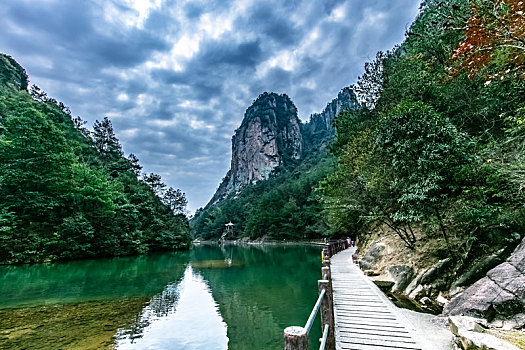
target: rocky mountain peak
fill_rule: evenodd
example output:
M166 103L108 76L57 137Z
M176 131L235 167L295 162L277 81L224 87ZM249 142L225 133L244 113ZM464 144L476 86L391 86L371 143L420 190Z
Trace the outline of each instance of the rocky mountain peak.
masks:
M342 110L347 109L359 108L359 103L353 90L349 87L345 87L339 92L337 97L330 102L321 113L315 113L310 116L309 122L304 125L304 135L309 147L316 147L329 141L335 133L334 121L336 117Z
M247 108L242 122L232 138L232 157L230 169L212 198L208 205L213 205L231 193L238 191L248 184L267 179L278 168L290 168L318 147L328 142L335 133L333 123L336 116L345 108L358 108L359 104L353 91L349 88L344 88L335 99L331 101L321 113L313 114L308 123L302 124L297 115L297 108L287 95L270 92L264 92Z
M278 166L286 166L301 158L303 144L300 121L297 115L297 108L286 94L278 94L265 92L258 97L246 111L242 122L232 138L232 160L230 169L210 203L215 203L230 193L238 190L248 184L267 179Z

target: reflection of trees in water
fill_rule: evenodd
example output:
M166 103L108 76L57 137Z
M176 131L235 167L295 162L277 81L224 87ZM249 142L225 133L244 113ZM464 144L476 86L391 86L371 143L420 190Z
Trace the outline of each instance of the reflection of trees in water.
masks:
M167 285L163 292L157 295L152 298L148 307L151 311L155 317L162 317L166 316L171 313L175 312L176 306L178 302L179 297L181 288L181 279L180 281Z
M228 346L230 350L256 348L274 349L282 347L282 332L285 327L294 324L300 324L306 320L317 297L317 282L321 265L320 258L320 248L305 246L251 246L247 247L210 245L199 247L190 251L192 273L187 274L190 267L185 268L184 278L203 279L218 306L219 313L227 326ZM120 339L135 339L143 336L144 329L157 319L173 314L177 310L181 291L184 286L183 280L166 286L163 291L152 298L148 306L144 308L130 329L120 331ZM217 264L211 264L210 261L224 262L227 258L241 263L221 267ZM312 340L320 336L320 326L312 331Z
M130 343L133 343L135 338L141 338L143 335L144 329L151 324L151 320L149 317L145 317L145 310L139 315L135 319L132 323L129 329L119 329L114 337L118 340L130 339Z
M96 300L106 300L150 296L161 292L164 286L170 282L179 280L183 274L190 257L190 252L182 252L160 253L135 257L123 257L104 259L83 260L60 263L4 266L0 266L0 305L12 307L27 305L36 305L40 303L65 302L78 302Z
M308 246L257 245L245 246L210 246L200 251L192 252L192 265L208 284L212 294L219 306L220 314L228 326L227 333L229 340L228 346L229 350L246 349L275 349L282 348L282 332L285 327L305 322L317 297L317 281L321 265L320 258L320 248ZM242 262L237 266L221 269L200 268L193 260L196 259L202 261L210 256L214 258L228 257ZM312 331L312 340L320 336L319 326Z
M117 331L116 338L118 340L130 339L131 344L134 339L143 337L144 333L144 329L157 319L167 316L175 312L177 306L184 277L173 283L168 284L161 293L153 296L148 305L144 308L140 314L136 316L129 329L121 329Z

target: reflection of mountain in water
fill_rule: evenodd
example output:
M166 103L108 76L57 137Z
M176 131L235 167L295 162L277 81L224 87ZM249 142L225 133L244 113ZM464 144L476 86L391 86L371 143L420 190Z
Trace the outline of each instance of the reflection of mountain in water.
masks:
M178 283L174 283L167 285L163 292L153 297L148 306L144 308L137 320L131 328L120 330L117 334L117 349L182 349L202 350L227 349L228 339L226 335L227 328L219 313L217 305L213 299L208 286L201 276L193 272L192 268L188 266L185 271L183 279Z

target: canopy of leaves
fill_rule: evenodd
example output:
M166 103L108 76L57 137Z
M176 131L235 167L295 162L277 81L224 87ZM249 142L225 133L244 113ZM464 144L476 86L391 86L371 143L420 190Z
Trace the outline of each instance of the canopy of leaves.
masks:
M489 74L488 79L502 79L508 76L525 79L525 3L521 0L498 0L494 1L478 0L470 3L471 8L470 15L464 28L465 38L459 43L450 60L460 63L456 66L452 67L451 71L456 74L462 70L466 70L471 78L484 69Z
M450 1L431 0L425 2L416 20L409 29L405 42L388 52L379 54L367 67L355 86L366 106L362 110L340 114L336 120L337 136L330 149L336 159L336 171L325 178L318 188L326 219L331 226L346 232L366 232L375 225L385 225L400 236L410 248L414 246L413 228L417 226L429 235L438 237L448 244L448 251L440 253L454 255L464 259L507 245L513 245L525 231L525 177L525 164L523 156L525 148L525 82L521 75L523 64L523 2L510 0Z
M319 180L332 171L332 159L325 152L306 159L294 169L278 171L269 179L248 186L239 193L232 194L214 206L198 210L191 222L191 226L198 237L205 239L220 238L225 234L225 225L231 221L235 226L232 234L225 238L232 239L245 237L255 239L262 237L274 239L293 239L298 240L322 237L330 233L323 217L321 205L313 191Z
M80 118L72 118L68 108L47 95L35 86L31 90L31 94L11 83L11 78L9 83L0 87L0 263L11 263L74 259L99 256L108 256L144 253L150 251L183 248L189 246L190 238L188 221L183 213L186 203L184 194L172 188L166 192L159 190L164 188L158 175L156 189L139 176L141 168L136 157L125 158L108 118L95 123L95 131L92 135L85 127ZM0 55L0 72L23 72L23 68L14 69L12 61Z

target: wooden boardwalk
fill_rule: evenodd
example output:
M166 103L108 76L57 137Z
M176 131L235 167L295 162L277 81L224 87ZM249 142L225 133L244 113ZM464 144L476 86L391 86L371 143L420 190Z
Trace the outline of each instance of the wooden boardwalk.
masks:
M414 349L427 350L429 346L424 346L415 329L410 323L369 278L365 276L357 266L353 264L351 256L355 252L355 248L349 248L334 255L330 261L333 290L336 349L341 350L351 349L356 350L371 350L384 349L388 350L401 349Z

